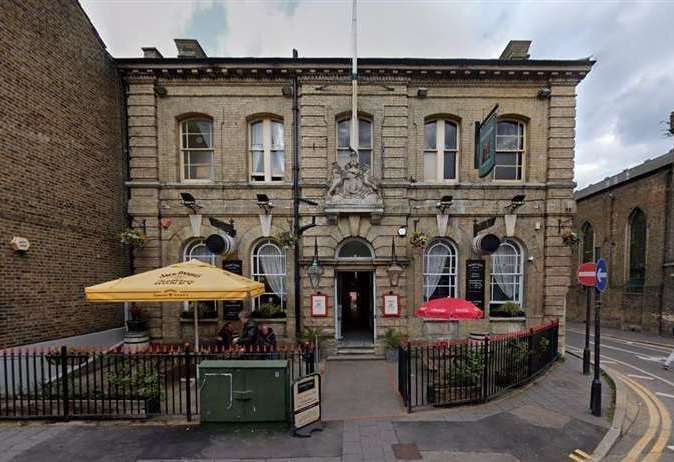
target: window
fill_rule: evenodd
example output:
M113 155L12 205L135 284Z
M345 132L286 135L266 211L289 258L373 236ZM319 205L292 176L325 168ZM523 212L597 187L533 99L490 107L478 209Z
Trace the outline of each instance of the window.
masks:
M628 279L627 290L635 292L642 292L645 284L646 268L646 253L647 225L645 213L637 207L631 214L629 218L629 258Z
M424 253L424 271L423 275L424 283L424 301L430 300L443 297L456 297L457 267L457 253L453 244L445 240L439 240L431 243L426 249Z
M264 304L274 304L278 309L285 310L286 302L286 257L284 252L277 244L270 240L264 240L255 247L252 257L252 276L254 280L264 283L265 287L265 293L255 299L252 308L257 309Z
M265 182L274 181L283 181L285 168L284 141L284 127L282 122L269 119L254 121L250 125L250 151L251 181Z
M523 262L521 249L515 242L509 241L503 241L498 249L491 257L491 306L500 305L509 302L513 302L521 306L522 302L523 272Z
M458 132L456 123L446 120L435 120L437 121L426 122L424 130L424 179L427 181L432 181L453 180L457 178L457 160Z
M582 263L591 262L595 262L594 245L594 236L593 229L592 225L588 222L583 224L581 229L582 247Z
M494 179L501 180L522 180L523 162L525 141L524 134L524 123L517 121L505 120L497 122L496 148L494 174Z
M337 252L337 258L350 259L369 259L373 258L373 251L368 243L361 239L352 238L345 241L341 244Z
M193 259L195 259L215 266L216 255L211 252L206 246L203 239L192 240L184 249L183 254L183 261L187 262ZM193 315L194 304L198 305L198 317L202 319L214 319L218 317L217 312L217 302L213 301L200 301L196 302L183 302L183 310L181 314L181 318L192 319Z
M187 262L193 259L195 259L215 266L215 261L216 255L211 252L207 247L204 240L199 239L191 242L185 247L183 254L183 261Z
M369 169L372 164L372 122L366 119L358 119L359 127L357 134L358 138L353 144L358 147L359 153L359 161L361 165ZM344 165L348 160L350 155L350 141L351 119L347 119L338 122L337 127L337 160L340 165Z
M212 121L205 119L191 119L181 122L181 142L182 180L211 180L213 177L213 152Z

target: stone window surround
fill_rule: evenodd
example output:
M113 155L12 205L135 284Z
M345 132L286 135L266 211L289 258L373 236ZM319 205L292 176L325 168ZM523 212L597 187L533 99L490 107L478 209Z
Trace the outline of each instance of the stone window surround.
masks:
M285 122L282 116L272 113L256 113L246 117L246 138L247 154L246 158L248 175L247 181L253 184L276 184L283 183L286 179L286 172L285 165L287 157L288 149L286 142L287 131ZM267 144L267 139L264 139L265 147L264 153L265 171L265 180L255 180L252 178L253 174L252 169L252 151L251 147L252 135L251 136L252 125L258 122L264 122L267 121L281 123L283 130L284 152L283 160L284 166L284 174L282 180L272 180L271 175L271 148ZM265 136L263 131L263 137Z
M513 180L509 179L499 179L495 178L496 169L495 168L489 176L495 184L520 184L526 182L527 174L527 161L529 149L528 145L529 141L528 131L529 127L529 118L516 114L504 114L498 117L497 123L504 122L516 122L522 126L523 148L521 151L521 178ZM508 152L516 152L514 151L505 151Z
M427 271L427 259L429 255L429 251L436 246L441 245L450 249L450 254L449 256L453 261L449 268L453 267L454 272L442 273L450 276L449 289L449 296L454 297L458 297L460 276L459 263L461 261L458 250L459 248L454 241L446 237L436 238L431 240L424 250L422 257L423 261L422 280L422 292L423 302L427 301L425 292L426 290L426 276L430 274Z
M449 114L438 114L425 117L423 127L421 157L419 161L423 171L425 168L425 155L426 151L425 142L425 128L427 124L435 122L451 123L455 125L456 129L456 149L454 150L455 156L455 177L450 179L441 178L443 169L438 168L438 174L435 179L430 180L422 176L424 182L440 184L455 184L460 181L461 151L461 145L462 141L461 132L462 128L461 123L461 119L457 116ZM436 130L436 147L439 156L439 150L440 130ZM444 143L444 133L442 133L442 139Z
M199 113L188 113L182 115L177 118L178 128L177 132L179 137L178 143L179 153L178 157L179 173L179 178L182 183L209 183L214 180L215 148L214 144L215 136L213 118L207 114ZM183 128L185 123L191 121L207 121L210 125L210 149L201 148L196 149L183 146L184 135ZM211 155L210 178L185 178L185 156L187 152L196 150L205 152L210 151Z
M519 296L517 300L510 300L519 305L523 311L526 311L524 304L526 297L525 291L526 287L525 281L527 270L525 263L526 261L526 248L520 240L512 237L502 240L501 246L506 243L515 248L518 253L519 259L518 271L519 281ZM493 280L494 268L493 261L495 253L488 258L488 266L485 270L489 272L485 279L488 277L489 291L488 303L486 305L490 307L495 304L498 305L508 302L494 302L493 291L494 282Z

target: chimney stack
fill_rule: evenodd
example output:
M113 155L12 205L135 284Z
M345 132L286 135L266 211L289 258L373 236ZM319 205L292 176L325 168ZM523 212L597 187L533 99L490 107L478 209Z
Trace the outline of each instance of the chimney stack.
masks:
M528 52L532 41L528 40L511 40L501 54L499 59L504 60L527 60L530 56Z
M197 40L193 39L174 39L178 52L177 58L206 58L207 56Z
M156 47L142 47L143 55L144 58L155 59L161 59L164 57L163 56Z

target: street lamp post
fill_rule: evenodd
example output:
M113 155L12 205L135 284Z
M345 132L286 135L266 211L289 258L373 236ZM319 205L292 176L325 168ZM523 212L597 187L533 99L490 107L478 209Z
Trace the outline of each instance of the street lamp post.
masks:
M314 289L318 288L320 284L320 280L324 272L324 268L320 264L318 259L318 255L317 238L315 238L314 255L312 262L307 271L311 287Z

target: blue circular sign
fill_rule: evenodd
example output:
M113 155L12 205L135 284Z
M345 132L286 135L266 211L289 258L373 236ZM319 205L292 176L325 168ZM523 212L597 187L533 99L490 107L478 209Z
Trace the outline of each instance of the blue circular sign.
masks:
M596 281L597 281L595 286L597 290L603 292L607 289L608 285L608 272L607 265L606 261L602 258L596 261Z

